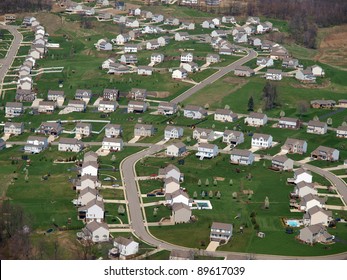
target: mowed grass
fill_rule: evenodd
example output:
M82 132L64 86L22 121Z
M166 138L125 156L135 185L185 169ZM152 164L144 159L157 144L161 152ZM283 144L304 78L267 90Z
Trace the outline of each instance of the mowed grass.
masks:
M303 213L291 213L288 206L289 200L289 194L292 190L292 186L286 185L286 179L293 175L289 173L276 173L267 169L269 161L264 168L263 162L255 163L253 167L234 166L229 164L227 155L219 155L216 159L200 161L193 155L189 155L185 160L184 165L177 165L177 159L173 160L158 158L147 158L143 164L137 164L137 171L138 175L150 174L169 163L176 164L185 175L185 179L182 184L191 198L196 191L199 199L209 199L213 207L213 210L193 210L193 214L198 220L190 224L180 224L168 227L150 227L151 233L163 240L192 248L205 248L209 242L210 225L214 222L225 222L234 224L234 232L232 240L227 244L220 247L219 250L235 251L251 253L261 253L298 256L323 255L346 251L346 246L340 243L335 244L330 246L330 250L324 250L324 246L319 245L311 247L301 244L294 238L298 232L292 235L286 234L280 217L295 218L301 218ZM257 238L250 217L251 212L256 212L256 222L259 226L259 230L266 233L265 239ZM347 238L343 223L335 230L328 230L332 234L336 234L342 238ZM208 194L211 190L214 195L217 190L221 192L221 199L214 197L210 198L201 196L202 191ZM269 196L270 208L266 210L263 208L265 196ZM152 209L146 209L147 218L153 219ZM252 196L244 195L241 190L250 190L254 192ZM212 182L215 177L219 177L225 181L217 181L217 187ZM239 233L240 225L244 225L244 234ZM233 199L232 192L239 194L237 198ZM197 182L200 178L203 184L199 187ZM209 179L209 186L205 185L205 179ZM233 179L233 186L229 185L229 179ZM240 173L236 173L236 168L240 168ZM251 180L247 179L249 175L253 176Z

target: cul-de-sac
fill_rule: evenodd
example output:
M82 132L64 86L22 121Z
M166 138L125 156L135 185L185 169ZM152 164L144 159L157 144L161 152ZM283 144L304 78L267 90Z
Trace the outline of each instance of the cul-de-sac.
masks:
M76 259L155 260L347 259L347 3L343 1L319 0L312 6L312 1L248 0L20 0L3 0L0 4L0 253L1 259L60 260Z

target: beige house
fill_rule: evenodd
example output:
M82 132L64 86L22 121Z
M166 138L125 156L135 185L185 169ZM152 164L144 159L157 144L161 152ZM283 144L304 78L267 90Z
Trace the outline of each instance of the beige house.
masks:
M81 190L77 199L77 205L79 206L83 206L88 204L89 202L94 200L98 198L101 199L102 199L102 197L98 195L98 189L88 187L82 190Z
M177 143L172 144L168 146L166 150L166 154L167 156L176 157L182 156L186 151L186 146L185 144L181 142L177 142Z
M317 196L318 192L313 183L308 183L306 182L302 181L298 183L297 183L295 187L294 188L294 194L300 198L301 198L305 196L310 194L315 196L316 194Z
M75 188L77 192L80 192L88 188L93 189L97 188L101 186L100 182L98 180L97 176L93 176L88 174L81 176L79 180L76 183Z
M308 122L307 129L307 133L318 134L326 134L327 132L327 124L323 122L318 121L314 121L312 120Z
M24 126L23 122L18 123L14 122L6 122L4 126L4 133L7 134L14 135L18 135L22 134L24 130Z
M171 221L173 221L175 223L186 223L190 221L190 218L192 214L192 212L189 206L183 203L174 203L172 206L172 210Z
M288 153L293 153L302 154L306 153L307 149L307 142L304 140L297 139L291 138L287 138L284 144L281 148L282 151Z
M76 135L78 135L82 137L87 137L91 135L92 131L92 127L91 123L83 123L81 122L76 124L75 131Z
M97 163L98 158L98 154L96 152L90 151L84 154L84 159L82 160L86 162L89 161L96 161Z
M89 223L82 229L83 237L86 240L90 240L94 242L105 242L109 241L109 228L107 224L105 223L93 221Z
M84 147L84 143L81 141L77 139L73 138L60 138L59 140L58 147L58 151L73 152L78 152L82 151Z
M165 193L172 193L179 190L180 188L180 182L176 179L172 177L168 178L167 177L164 181L164 185Z
M315 224L317 225L312 225L304 228L300 230L299 239L303 242L310 244L319 243L329 243L333 241L333 237L328 233L325 227L321 224Z
M259 127L259 126L263 126L267 123L268 119L267 115L262 113L252 112L245 118L244 123L250 126Z
M327 227L332 219L332 213L331 211L327 211L317 206L311 208L304 214L303 219L305 225L308 226L319 224L322 224Z
M284 155L277 155L273 157L272 162L272 168L278 169L281 170L288 171L293 169L294 161L286 156Z
M237 120L238 119L238 115L234 113L230 110L226 109L217 109L215 112L214 116L214 120L216 121L227 122L233 122Z
M136 124L134 128L134 136L138 136L145 137L153 136L154 134L154 127L153 125L143 124Z

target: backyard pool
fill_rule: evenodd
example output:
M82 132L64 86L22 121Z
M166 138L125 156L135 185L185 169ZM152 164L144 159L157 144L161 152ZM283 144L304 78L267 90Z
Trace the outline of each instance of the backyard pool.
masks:
M192 205L191 209L212 209L212 205L210 201L208 200L194 200L193 204Z
M302 224L303 223L299 220L286 220L286 225L290 226L291 227L300 227Z

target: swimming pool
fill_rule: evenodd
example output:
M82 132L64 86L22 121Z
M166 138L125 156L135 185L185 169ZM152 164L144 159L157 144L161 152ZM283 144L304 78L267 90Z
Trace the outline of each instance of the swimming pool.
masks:
M193 204L192 205L191 209L200 209L198 210L205 209L212 209L212 205L210 201L208 200L194 200Z
M286 225L290 226L291 227L300 227L301 224L299 220L286 220Z

